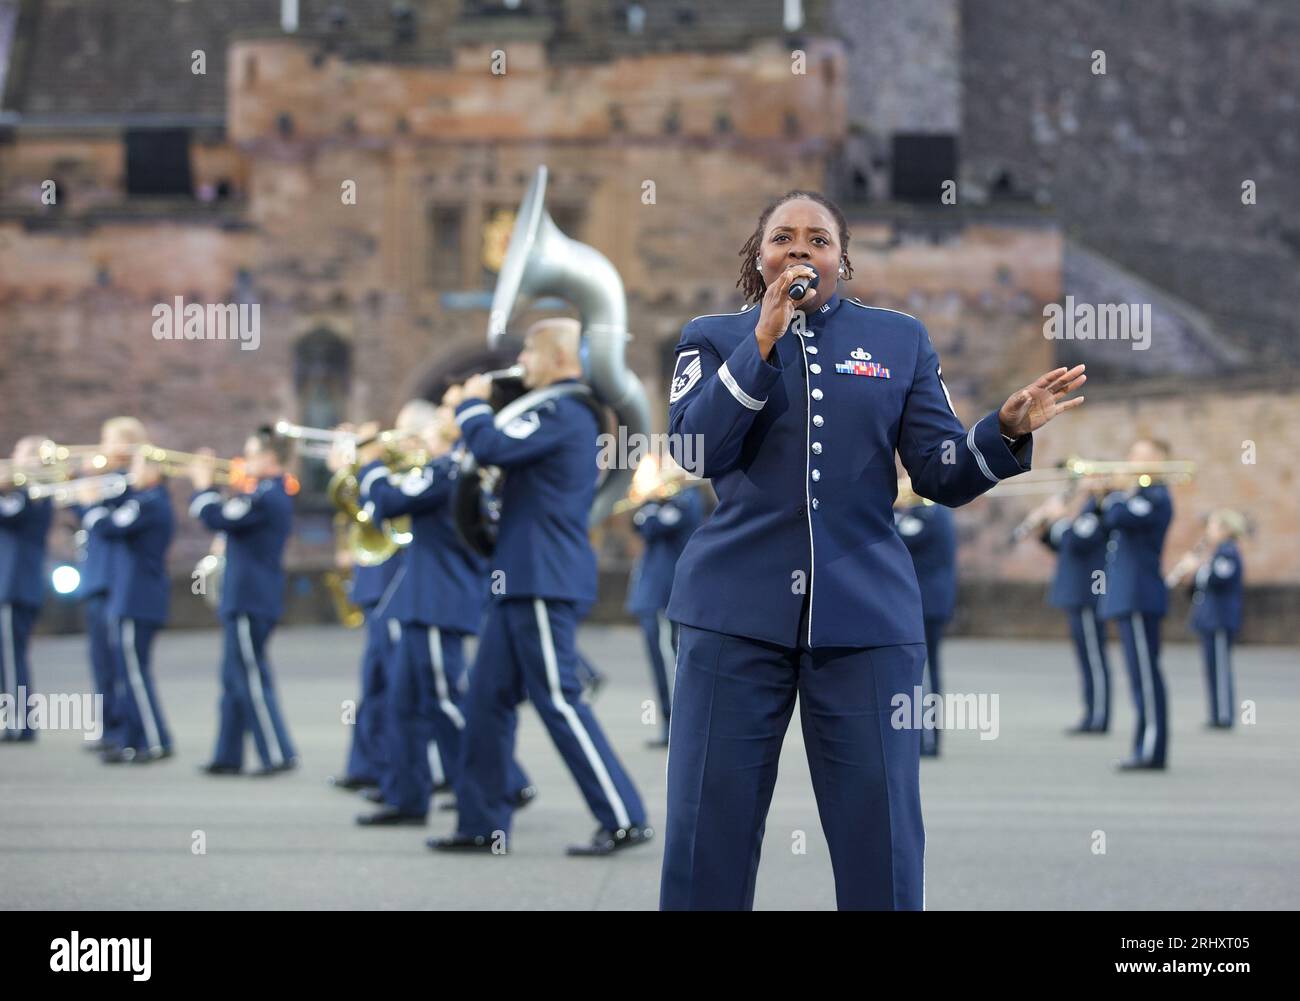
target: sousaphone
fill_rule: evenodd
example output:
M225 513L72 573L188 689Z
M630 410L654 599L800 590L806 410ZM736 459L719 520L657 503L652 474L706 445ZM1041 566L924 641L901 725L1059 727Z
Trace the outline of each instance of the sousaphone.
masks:
M532 390L503 407L493 419L499 429L548 400L567 395L583 395L612 410L619 425L625 426L628 434L648 435L650 427L649 405L640 379L626 366L627 308L623 283L612 263L598 250L562 234L544 208L548 170L540 165L519 209L495 289L488 324L488 347L497 349L520 303L542 296L556 296L569 302L579 311L584 351L584 383L564 383ZM468 449L462 458L455 507L457 527L466 545L487 556L495 547L495 499L503 474L496 468L480 469ZM589 520L592 526L604 520L629 487L633 470L619 467L608 470L598 487Z

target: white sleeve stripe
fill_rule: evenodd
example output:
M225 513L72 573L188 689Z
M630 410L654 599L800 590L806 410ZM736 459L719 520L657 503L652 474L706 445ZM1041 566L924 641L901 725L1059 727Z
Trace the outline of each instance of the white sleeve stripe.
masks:
M196 496L192 502L189 511L191 517L198 517L201 511L209 504L217 502L221 499L221 495L215 491L207 491Z
M86 511L83 517L82 527L88 531L102 518L109 513L108 508L103 506L96 506Z
M364 477L359 486L359 492L362 497L366 497L374 483L378 479L388 476L390 470L385 466L379 466L374 469Z
M485 413L491 415L493 412L492 408L486 403L481 403L468 408L456 416L456 421L459 426L463 427L464 421L481 413Z
M735 399L747 408L754 410L761 410L767 401L763 400L757 400L746 393L741 389L730 372L727 364L725 361L718 371L718 375Z
M975 457L980 469L987 478L995 484L1001 481L990 469L984 457L978 448L975 443L975 433L979 423L978 421L968 432L966 440L969 449Z
M699 355L699 349L692 349L680 352L679 351L678 357L687 357L695 355Z

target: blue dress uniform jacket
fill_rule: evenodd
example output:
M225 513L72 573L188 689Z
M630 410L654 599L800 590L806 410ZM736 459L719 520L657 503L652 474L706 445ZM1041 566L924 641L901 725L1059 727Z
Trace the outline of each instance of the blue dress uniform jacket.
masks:
M21 604L36 608L42 604L45 590L44 566L47 536L52 517L52 506L49 500L32 501L22 489L0 494L0 604Z
M1159 616L1167 613L1167 590L1161 569L1161 558L1165 537L1172 519L1172 504L1167 488L1161 484L1153 484L1133 492L1112 492L1102 500L1102 525L1107 532L1106 589L1098 607L1099 615L1108 619L1135 612Z
M660 503L645 503L633 515L633 525L645 544L644 553L634 569L626 607L627 611L637 615L653 613L668 607L677 562L687 542L702 520L702 503L698 487L684 490Z
M87 533L84 549L81 554L80 579L77 595L83 599L107 593L109 586L109 539L102 537L94 537ZM125 498L123 494L100 501L91 507L101 507L112 512ZM79 505L72 505L70 509L80 523L90 507ZM105 472L126 474L127 470L119 467Z
M784 645L870 647L924 642L920 597L911 557L894 529L891 506L896 494L895 451L899 453L918 494L948 506L960 506L1031 465L1032 439L1018 440L1014 454L1000 432L997 412L989 413L967 431L955 415L942 379L939 360L922 323L907 314L864 306L835 294L800 326L801 311L765 361L754 336L759 304L735 314L696 317L683 329L670 399L670 430L674 436L698 435L703 469L675 450L675 458L690 470L712 478L720 506L687 544L678 568L668 616L682 624ZM804 597L791 586L805 576L809 608L806 634L797 637ZM683 438L669 438L679 451Z
M226 533L226 558L219 612L222 617L242 614L277 621L283 613L285 578L282 566L282 555L289 536L292 516L292 503L285 489L283 477L261 478L253 492L224 499L220 493L212 490L195 493L189 512L212 530Z
M1101 596L1093 588L1096 572L1105 566L1107 534L1101 523L1100 506L1095 498L1089 498L1077 516L1062 518L1049 526L1043 537L1043 542L1059 556L1048 599L1051 606L1065 609L1097 606Z
M450 501L458 479L459 468L453 457L445 456L399 477L392 477L383 462L371 462L359 473L362 502L370 505L377 521L408 515L412 517L412 537L400 579L383 614L404 623L415 623L468 633L477 632L483 612L485 565L461 543L452 518Z
M1228 540L1219 545L1211 558L1196 573L1191 620L1192 629L1207 634L1223 629L1234 635L1241 629L1244 584L1242 559L1235 542Z
M955 611L957 588L956 565L957 538L954 518L951 510L941 505L918 504L895 512L896 529L912 557L919 585L924 619L949 621Z
M352 581L349 594L351 602L364 609L369 609L377 605L390 585L397 570L401 566L400 551L383 562L373 566L354 566L352 574Z
M169 616L170 582L166 564L166 554L174 532L174 515L170 495L165 485L159 484L142 491L128 490L114 509L97 505L86 512L82 521L91 538L108 541L109 598L106 612L111 620L129 619L163 624Z
M599 430L594 410L576 397L561 397L544 403L499 430L495 427L491 408L481 400L465 400L455 414L466 445L481 466L497 466L507 471L501 494L502 517L492 569L504 571L506 597L536 597L590 604L596 600L597 561L588 536L588 518L595 494Z

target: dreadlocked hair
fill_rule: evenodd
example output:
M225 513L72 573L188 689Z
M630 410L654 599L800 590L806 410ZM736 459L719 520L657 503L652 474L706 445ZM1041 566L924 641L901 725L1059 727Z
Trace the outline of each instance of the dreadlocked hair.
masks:
M836 224L841 252L842 280L852 279L854 272L848 253L850 234L844 215L836 204L818 192L799 190L791 190L770 203L760 214L755 230L739 252L742 262L737 284L747 304L761 300L768 286L761 273L755 266L755 259L761 256L762 239L770 216L776 208L794 199L804 198L814 201L829 211Z

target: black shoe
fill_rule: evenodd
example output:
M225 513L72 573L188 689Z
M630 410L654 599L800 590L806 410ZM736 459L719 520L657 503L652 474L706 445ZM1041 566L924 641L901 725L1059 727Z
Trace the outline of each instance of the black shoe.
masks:
M920 757L937 758L939 753L937 748L922 748L920 751Z
M299 762L297 758L293 758L282 762L278 765L270 765L257 769L249 774L255 777L267 777L295 770L298 766Z
M599 692L603 687L608 679L605 674L597 672L590 679L582 684L583 694L588 702L594 702Z
M364 789L359 795L365 800L372 803L382 805L386 802L385 798L382 792L378 787Z
M1166 766L1164 762L1150 762L1137 758L1129 758L1117 763L1116 768L1121 771L1164 770Z
M425 815L412 815L391 807L387 807L372 814L365 814L356 816L356 823L361 826L424 826L427 819Z
M441 812L455 812L458 808L458 804L455 798L451 798L442 802L436 809Z
M447 794L451 794L454 790L452 784L449 782L444 781L435 785L432 790L432 795Z
M132 747L122 747L104 751L101 755L101 761L106 764L123 764L144 763L150 760L147 754L142 754Z
M165 747L150 752L148 756L152 761L159 761L172 758L175 754L174 748L169 747Z
M426 840L426 846L433 851L493 854L494 837L485 835L470 835L457 833L447 837L434 837ZM508 853L508 847L502 853Z
M657 738L645 741L645 747L652 749L663 749L669 747L669 740L666 734Z
M36 739L36 731L31 729L25 729L27 730L4 733L0 741L4 743L33 743Z
M1232 728L1232 723L1220 723L1215 721L1211 721L1204 724L1204 728L1213 730L1218 729L1226 730Z
M331 775L325 780L331 787L350 792L355 792L377 786L378 782L374 780L349 777L340 777Z
M209 762L198 767L198 771L202 774L213 776L235 776L243 774L240 766L222 764L217 762Z
M82 749L86 752L100 754L110 751L120 749L120 745L113 742L101 739L95 740L83 741Z
M598 829L589 844L571 845L566 849L566 854L572 856L602 856L611 854L621 849L646 842L653 838L653 828L632 826L615 830Z
M516 793L512 800L512 805L515 810L521 809L529 805L538 795L538 788L534 785L528 785Z

